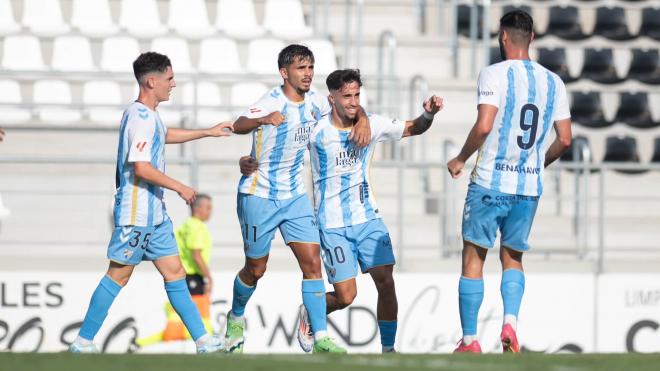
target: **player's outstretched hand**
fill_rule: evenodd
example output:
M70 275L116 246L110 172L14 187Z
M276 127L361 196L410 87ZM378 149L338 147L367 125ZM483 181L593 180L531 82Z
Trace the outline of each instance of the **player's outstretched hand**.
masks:
M443 98L433 95L423 103L423 106L424 110L430 114L435 114L440 111L444 108L444 105Z
M264 125L272 125L276 127L282 124L285 120L285 118L279 111L275 111L265 116L258 120L259 124Z
M245 176L249 176L253 174L258 168L258 164L256 160L250 156L244 156L240 158L239 163L241 174Z
M362 116L354 126L349 135L348 139L354 143L358 147L363 148L368 146L371 140L371 130L369 122L367 116Z
M460 160L456 157L448 162L447 165L448 170L452 178L456 179L462 175L462 171L465 165L465 162Z
M218 124L214 126L209 129L209 136L214 137L218 137L229 136L232 134L233 130L233 122L229 121L225 121Z
M181 189L177 191L177 192L182 199L186 202L186 204L190 205L195 201L196 197L196 192L194 189L184 185L182 185Z

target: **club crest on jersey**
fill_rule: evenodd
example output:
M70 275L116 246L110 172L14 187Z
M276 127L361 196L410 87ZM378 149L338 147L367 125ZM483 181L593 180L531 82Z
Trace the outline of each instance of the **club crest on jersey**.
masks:
M129 259L132 257L134 252L133 251L129 249L125 249L123 252L124 258L128 260Z
M136 148L137 148L139 152L143 152L144 149L147 143L148 142L138 142L136 146Z

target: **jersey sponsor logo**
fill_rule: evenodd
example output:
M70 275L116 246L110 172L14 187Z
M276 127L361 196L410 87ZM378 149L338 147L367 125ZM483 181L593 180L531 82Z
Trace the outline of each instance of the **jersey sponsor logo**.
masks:
M310 126L302 127L298 128L295 133L294 137L294 141L298 144L304 144L306 145L308 143L312 128L311 124Z
M137 148L139 152L143 152L144 149L147 143L148 142L138 142L136 146L136 148Z
M361 157L364 149L356 148L346 150L337 152L335 156L335 164L337 167L341 167L346 169L351 168L360 162Z
M249 111L251 113L257 113L261 112L261 109L257 108L250 108Z
M360 190L359 188L360 194L359 193L361 205L362 204L364 204L366 199L370 198L369 197L369 187L367 182L365 180L360 186Z
M489 96L493 96L494 94L494 92L493 91L483 90L478 90L478 96L488 97Z
M539 167L529 167L523 166L513 165L502 163L495 163L495 170L499 171L519 173L524 173L528 174L539 175L541 170Z

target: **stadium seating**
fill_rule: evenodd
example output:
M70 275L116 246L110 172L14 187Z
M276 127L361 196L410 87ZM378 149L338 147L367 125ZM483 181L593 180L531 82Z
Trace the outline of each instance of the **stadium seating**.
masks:
M71 25L85 35L92 37L105 37L113 35L119 31L119 27L113 21L109 5L108 0L73 0L72 9Z
M216 28L224 32L229 36L241 39L251 39L263 35L264 29L257 23L253 0L218 0L216 22Z
M169 11L168 26L177 33L183 36L193 38L201 38L210 36L215 33L215 29L210 25L206 5L204 0L170 0L169 5Z
M314 54L315 60L315 64L314 69L316 74L326 75L337 69L337 58L332 44L329 40L323 39L310 39L308 40L303 40L301 43L309 47Z
M568 150L561 155L559 159L560 162L577 162L581 163L586 161L589 164L593 163L593 157L586 159L584 157L584 153L579 149L585 146L589 149L589 153L591 153L591 148L589 143L589 139L585 136L581 135L576 135L572 140L571 145ZM591 170L590 173L594 173L598 171L595 170ZM576 171L572 169L567 170L570 172ZM579 171L580 173L583 171Z
M550 17L547 29L545 34L551 34L566 40L582 40L588 38L590 35L583 32L580 20L578 8L571 6L565 7L555 6L550 9Z
M5 206L2 199L2 195L0 193L0 220L4 219L11 215L11 211Z
M122 0L121 5L121 10L119 20L119 26L126 30L133 35L137 37L149 38L163 35L167 32L167 28L161 23L156 0Z
M624 9L620 7L599 7L596 11L596 23L593 34L599 35L612 40L621 41L629 40L635 38L635 35L631 34L629 31Z
M636 79L644 83L657 85L660 84L660 57L658 49L647 50L637 49L632 49L633 54L627 78L630 79Z
M59 0L24 0L24 4L22 22L23 25L29 28L32 33L39 36L55 36L64 34L70 31L70 26L64 22Z
M11 2L10 0L0 0L0 36L8 35L17 32L21 29L21 25L16 22L15 20Z
M308 37L312 35L312 29L305 24L302 6L300 0L266 0L265 5L263 27L277 37L292 39Z
M660 163L660 137L656 137L654 140L654 147L653 154L651 160L652 163Z
M19 107L4 106L4 104L17 105L24 103L18 82L11 80L0 80L0 90L3 94L0 94L0 106L0 124L11 125L23 124L29 121L31 117L30 111Z
M198 71L205 73L213 73L218 74L227 73L227 74L244 73L239 57L238 47L234 39L228 38L212 38L202 40L200 44L200 54L198 66Z
M626 79L618 76L614 64L613 49L599 49L587 48L585 51L584 63L581 76L583 78L587 78L602 84L609 84L620 83Z
M102 70L112 72L132 72L132 64L136 57L140 52L137 40L126 36L118 36L104 39L102 45L101 59L100 66Z
M457 18L458 26L458 31L459 35L466 37L470 37L470 33L471 5L462 4L458 6L458 20ZM478 18L477 27L477 34L480 39L482 36L482 32L483 6L478 4L477 9Z
M114 126L118 126L122 116L122 110L118 108L108 107L106 105L115 105L119 106L123 103L121 97L120 87L118 83L114 81L89 81L83 85L82 101L86 108L90 121L98 124Z
M161 38L157 38L152 41L150 50L167 55L171 61L173 70L178 73L191 73L195 70L191 62L190 53L186 40L182 38L168 37L163 37Z
M640 161L637 144L637 140L631 136L611 136L606 138L606 151L602 162L633 163L639 163ZM640 170L629 170L615 169L619 172L629 174L637 174L645 172Z
M186 83L182 89L182 103L185 105L191 105L196 104L203 107L197 110L197 125L205 127L229 119L230 116L228 112L214 108L222 105L222 100L219 88L217 84L210 82L198 82L196 90L193 83Z
M254 82L241 82L233 85L231 89L230 99L230 103L232 106L237 108L238 112L253 104L268 91L268 87L262 83Z
M251 41L248 46L248 59L246 68L248 72L259 74L268 74L272 75L278 73L277 60L278 54L285 46L284 42L281 39L267 38L255 39Z
M660 6L655 8L647 8L643 9L642 14L642 22L639 33L639 36L645 36L656 40L660 40Z
M27 35L18 35L14 36L9 36L4 38L2 68L8 70L21 71L39 71L47 69L42 56L40 43L38 37Z
M620 103L616 115L615 121L621 122L625 122L627 125L638 128L651 128L660 125L660 122L654 122L650 110L648 95L647 93L631 93L625 92L620 95Z
M582 126L594 128L603 128L612 125L613 123L606 120L602 107L600 92L589 92L585 93L581 92L573 92L572 95L571 112L572 120Z
M53 49L53 56L51 64L52 69L58 71L93 71L95 68L92 57L91 47L88 39L81 36L61 36L55 39Z
M565 83L573 82L579 79L578 77L574 77L570 75L566 53L566 50L562 48L551 49L543 48L538 49L538 63L542 65L558 75Z
M39 119L44 123L48 123L56 125L70 124L81 120L82 116L80 111L69 107L72 103L72 95L70 86L66 81L52 80L39 80L34 83L33 98L33 103L44 105L37 110Z

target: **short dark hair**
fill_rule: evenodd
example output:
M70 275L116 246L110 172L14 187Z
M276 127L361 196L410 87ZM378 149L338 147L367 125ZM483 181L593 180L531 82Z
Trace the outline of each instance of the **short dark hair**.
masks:
M359 69L342 69L340 70L336 70L329 74L326 79L326 83L328 90L333 91L339 90L346 84L353 82L357 82L360 87L362 86L362 83Z
M517 44L530 44L533 30L533 18L526 12L519 9L515 9L503 15L500 20L500 29L508 32L512 38L512 41Z
M314 56L311 50L306 46L298 44L292 44L287 46L281 50L278 56L278 68L280 69L288 66L292 64L298 59L303 59L301 60L309 59L313 64L315 61Z
M138 82L141 83L144 76L152 72L158 72L162 73L166 71L168 67L171 67L171 60L165 55L154 52L146 52L139 55L137 59L133 63L134 74Z
M210 201L212 200L210 195L203 193L198 193L196 196L195 200L190 206L191 212L192 214L193 210L197 208L200 204L202 200L206 200Z

